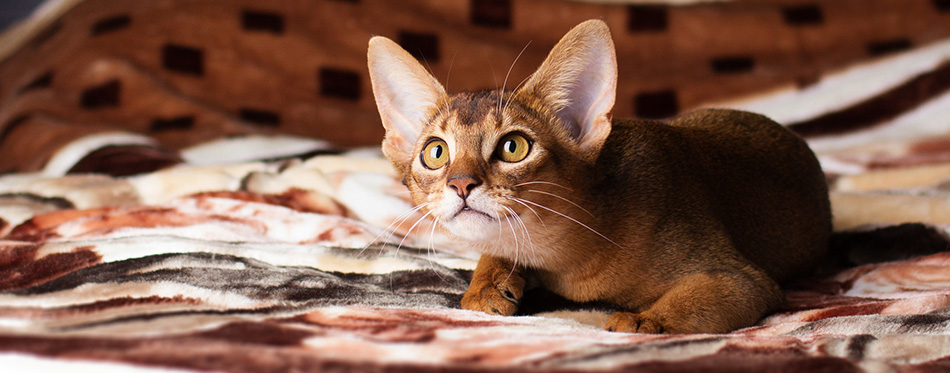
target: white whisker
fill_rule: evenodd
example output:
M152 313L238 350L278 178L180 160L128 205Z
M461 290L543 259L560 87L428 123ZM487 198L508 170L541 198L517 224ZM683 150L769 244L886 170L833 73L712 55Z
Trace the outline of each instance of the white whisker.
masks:
M511 217L513 217L518 224L528 245L528 249L533 253L534 247L533 240L531 239L530 234L526 225L519 215L512 209L506 206L501 206L509 212ZM516 252L514 263L516 267L517 265L519 256L517 250Z
M401 224L407 219L414 213L420 209L425 207L430 203L423 203L408 210L404 212L398 216L389 225L364 247L360 251L357 255L361 255L367 248L378 241L381 236L386 233L390 233L385 240L388 241L396 231L392 229L394 225Z
M530 75L526 77L511 91L516 91L532 76ZM508 110L506 109L510 106L511 100L509 95L509 99L502 110L503 111Z
M444 107L447 107L448 103L448 96L444 94L442 98L443 100L443 105L437 105L438 112L437 113L437 117L442 117L444 113L443 110ZM430 75L435 76L434 72L431 67L428 63L424 55L422 55L422 59L424 64ZM448 82L446 80L446 87ZM448 75L447 78L448 81Z
M497 82L497 77L493 67L493 65L490 58L488 58L488 62L492 76L494 84L497 88L499 86Z
M527 185L542 184L546 185L550 185L562 188L569 191L572 191L572 189L562 185L556 183L545 181L531 181L527 182L521 183L514 185L514 187L518 187Z
M535 210L530 206L520 201L519 201L513 197L506 196L506 198L523 206L529 210L535 215L538 220L542 225L542 226L546 228L546 225L536 210Z
M444 89L445 89L447 93L449 89L449 82L453 66L456 59L458 53L456 52L453 56L453 57L448 68L447 75L445 81Z
M558 215L567 219L585 228L611 243L620 248L624 248L618 244L604 235L585 224L569 216L545 206L531 201L530 200L514 197L510 197L541 208Z
M428 211L414 223L406 233L406 234L397 246L395 251L393 253L394 256L398 255L398 251L402 246L405 241L409 236L414 228L430 214L432 213L432 211ZM394 272L390 272L390 290L393 291L393 284Z
M559 195L552 193L541 191L540 190L526 189L526 191L548 195L562 200L574 206L583 211L592 217L596 217L593 214L579 205L568 199Z
M414 228L428 216L432 213L432 211L428 211L414 223L406 233L406 234L397 246L396 251L394 252L398 253L398 251L409 236Z
M503 111L502 105L504 94L504 89L507 83L507 81L513 68L517 62L526 50L531 43L530 40L523 48L516 57L510 66L504 80L502 87L500 88L500 92L498 110L499 116ZM507 108L509 102L510 104L510 98L508 102L504 104L504 108Z
M520 243L517 236L509 215L506 215L505 218L510 228L513 238L515 242L515 253L514 258L515 256L514 262L516 263L519 256L520 247ZM514 265L508 275L502 282L507 282L510 278L514 271Z
M435 267L435 262L432 258L432 254L436 252L436 250L433 243L434 233L437 226L441 217L437 216L433 223L430 231L429 242L427 249L427 253L429 261L432 265L432 269L435 274L445 283L445 278L443 278L439 272Z

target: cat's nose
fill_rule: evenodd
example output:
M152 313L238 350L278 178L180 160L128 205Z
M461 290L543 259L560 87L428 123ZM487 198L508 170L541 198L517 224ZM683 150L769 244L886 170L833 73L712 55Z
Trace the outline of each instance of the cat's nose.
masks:
M463 199L466 199L467 197L474 188L482 183L476 178L470 175L456 175L451 177L450 177L447 183L451 188L455 189L456 193Z

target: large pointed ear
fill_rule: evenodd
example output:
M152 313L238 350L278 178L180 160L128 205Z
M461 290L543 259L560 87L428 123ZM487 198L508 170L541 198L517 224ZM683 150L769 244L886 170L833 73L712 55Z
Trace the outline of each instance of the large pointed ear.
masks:
M554 110L582 151L596 156L611 130L611 112L616 98L617 68L615 49L608 26L602 20L590 20L582 23L572 29L559 41L539 68L529 79L521 90L526 94L540 98L545 105Z
M388 38L377 36L369 40L368 55L368 66L374 94L381 119L386 131L386 135L383 145L383 153L392 160L405 164L412 160L415 145L428 117L437 109L437 105L446 99L446 93L441 84L424 69L415 58L394 42Z

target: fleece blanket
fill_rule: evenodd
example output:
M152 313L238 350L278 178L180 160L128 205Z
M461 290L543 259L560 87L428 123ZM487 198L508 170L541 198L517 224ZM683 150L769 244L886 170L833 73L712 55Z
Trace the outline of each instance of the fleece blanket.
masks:
M413 213L404 190L385 161L373 150L312 158L206 166L183 166L127 178L93 175L15 174L0 178L2 233L0 252L0 362L21 369L63 370L81 368L127 371L165 369L192 371L271 371L376 370L385 371L502 370L506 371L735 370L760 371L923 371L947 369L950 359L950 246L944 225L879 224L837 233L828 265L817 275L786 288L787 304L752 327L721 335L643 335L605 332L602 326L612 309L601 304L574 304L540 289L529 290L519 316L499 317L457 308L478 255L453 245L430 222ZM843 220L890 198L942 195L937 187L923 193L914 193L834 192L835 209ZM923 204L903 201L903 214L911 214ZM877 175L870 171L838 180ZM865 197L854 202L842 196Z

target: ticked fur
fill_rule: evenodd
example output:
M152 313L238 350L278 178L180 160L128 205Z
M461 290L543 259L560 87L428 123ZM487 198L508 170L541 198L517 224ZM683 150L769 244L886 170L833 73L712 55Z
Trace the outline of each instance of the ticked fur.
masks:
M777 283L805 270L823 254L831 230L826 186L816 159L801 139L763 116L728 110L699 111L664 122L611 120L617 84L617 62L609 30L603 22L595 20L580 24L564 36L536 72L520 88L449 94L412 56L387 38L375 37L370 42L368 56L373 89L386 133L383 148L411 192L412 200L460 242L483 253L462 307L510 316L518 307L526 276L536 276L544 286L572 300L607 300L630 311L614 314L606 325L610 330L644 332L723 332L750 325L783 301Z

